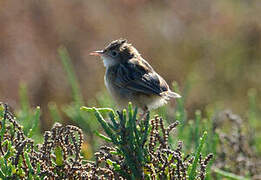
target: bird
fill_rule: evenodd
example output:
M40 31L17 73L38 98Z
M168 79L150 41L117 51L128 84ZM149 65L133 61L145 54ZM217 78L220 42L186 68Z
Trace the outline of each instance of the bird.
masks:
M91 52L90 55L97 56L101 57L102 60L106 69L104 79L107 89L120 109L127 108L129 101L135 106L143 110L144 113L157 108L166 104L169 99L174 98L181 98L181 95L172 91L169 86L166 82L152 67L141 55L138 51L132 44L128 43L126 39L122 39L115 40L110 43L104 49Z

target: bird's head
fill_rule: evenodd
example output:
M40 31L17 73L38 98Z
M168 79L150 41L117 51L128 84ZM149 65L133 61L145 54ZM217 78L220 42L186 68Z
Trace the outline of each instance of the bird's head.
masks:
M131 44L127 43L127 40L123 39L119 39L119 40L112 41L111 43L102 50L92 52L90 55L99 56L102 58L104 63L105 67L110 67L118 64L127 62L128 61L134 57L139 57L140 55L138 52Z

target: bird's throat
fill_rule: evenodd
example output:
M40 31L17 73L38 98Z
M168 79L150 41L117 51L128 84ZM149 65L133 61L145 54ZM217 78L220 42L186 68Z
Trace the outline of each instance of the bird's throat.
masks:
M113 58L103 56L102 59L105 67L108 68L113 66L117 64L116 60L112 59Z

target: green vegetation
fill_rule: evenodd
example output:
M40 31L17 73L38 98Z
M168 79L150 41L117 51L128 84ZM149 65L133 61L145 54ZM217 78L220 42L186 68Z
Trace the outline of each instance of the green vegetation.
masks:
M116 178L131 179L196 179L204 179L206 175L207 165L213 156L211 153L203 160L201 154L207 133L204 133L194 156L189 154L185 155L182 151L182 142L179 142L176 148L172 149L167 141L171 131L179 124L177 121L166 128L164 126L163 119L156 116L154 119L150 120L149 114L137 124L137 107L134 111L130 103L128 111L124 110L117 115L112 109L106 108L92 108L82 107L82 111L93 112L108 137L98 132L97 133L101 138L113 144L113 146L101 146L95 154L95 161L92 162L84 160L80 153L83 142L83 135L81 130L77 127L68 125L66 126L56 123L50 131L45 131L43 143L37 144L25 134L25 129L17 123L13 115L6 104L1 104L0 108L1 128L0 138L1 138L0 150L1 154L0 165L0 178L5 179L44 179L45 177L62 179L66 178L77 179L96 178L101 179L101 177L112 179ZM103 117L101 113L109 113L111 123L107 122ZM32 127L30 131L34 132Z
M43 179L48 176L59 179L68 178L85 178L90 177L98 179L117 179L121 178L130 179L221 179L256 179L261 171L259 164L261 151L260 144L260 133L255 132L260 116L256 100L256 91L252 89L249 92L249 108L247 112L248 121L242 119L230 111L219 111L208 106L205 110L196 110L194 117L189 117L185 107L187 95L190 87L188 82L184 90L180 90L176 82L173 86L174 91L185 91L183 98L177 100L174 111L170 106L162 107L155 111L151 112L144 119L139 121L138 110L129 105L128 109L120 112L116 111L115 106L106 92L100 92L95 101L85 103L81 94L79 85L67 52L65 48L60 48L59 53L64 68L68 76L68 81L72 88L73 99L72 103L59 107L53 102L49 103L50 114L54 124L53 128L42 136L39 128L41 115L40 107L32 108L28 99L26 87L23 83L20 88L21 107L17 112L15 117L7 105L1 102L0 110L0 179ZM65 118L69 119L76 126L65 125Z

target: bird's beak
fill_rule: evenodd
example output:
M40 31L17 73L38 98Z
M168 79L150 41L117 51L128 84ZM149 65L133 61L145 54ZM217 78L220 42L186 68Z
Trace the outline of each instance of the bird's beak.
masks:
M100 56L105 52L102 50L97 50L99 51L94 51L89 54L95 56Z

